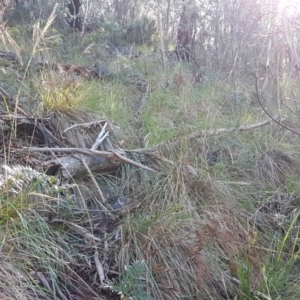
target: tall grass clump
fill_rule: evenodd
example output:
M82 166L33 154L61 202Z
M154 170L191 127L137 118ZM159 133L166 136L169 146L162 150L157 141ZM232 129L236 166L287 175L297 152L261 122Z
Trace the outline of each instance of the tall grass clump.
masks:
M68 80L64 80L50 81L48 82L43 79L42 84L36 87L39 98L44 108L49 111L67 111L78 108L80 107L83 101L82 94L80 91L81 83L76 81Z

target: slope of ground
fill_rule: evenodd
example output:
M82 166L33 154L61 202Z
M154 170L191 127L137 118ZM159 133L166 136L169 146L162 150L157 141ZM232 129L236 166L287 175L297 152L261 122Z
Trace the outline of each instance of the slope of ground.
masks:
M10 60L3 50L0 71L1 168L0 183L1 299L262 299L299 299L298 244L299 202L300 196L299 173L300 156L298 135L282 128L276 121L280 121L297 130L299 124L289 110L284 112L287 116L279 119L271 102L266 104L274 117L270 119L261 108L253 80L251 87L242 73L234 91L226 72L216 74L208 70L195 70L195 64L169 60L163 67L160 58L149 49L136 57L121 54L113 56L107 54L101 44L82 48L93 36L84 36L80 44L74 45L59 42L50 50L39 49L35 44ZM90 51L98 55L99 65L93 66ZM16 45L5 44L2 48L9 47L17 53ZM62 49L70 54L62 61Z

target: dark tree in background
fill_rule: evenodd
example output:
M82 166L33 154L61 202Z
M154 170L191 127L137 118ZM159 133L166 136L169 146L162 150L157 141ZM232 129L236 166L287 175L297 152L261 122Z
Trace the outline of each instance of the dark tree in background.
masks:
M71 0L69 4L67 6L70 14L68 20L68 22L71 28L81 31L82 27L81 19L79 16L79 12L81 4L81 1L79 0Z
M177 35L177 39L176 52L178 59L185 60L189 61L191 55L192 50L192 46L194 42L195 36L197 16L195 9L195 4L193 0L189 0L186 4L184 4L182 13L180 19Z
M5 9L8 5L10 1L8 0L0 0L0 23L1 25L4 21L4 13Z

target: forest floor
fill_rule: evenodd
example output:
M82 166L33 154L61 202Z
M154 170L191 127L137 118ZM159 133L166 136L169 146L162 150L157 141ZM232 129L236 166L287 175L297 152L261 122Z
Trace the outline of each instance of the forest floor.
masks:
M42 32L32 45L22 28L16 27L7 32L13 40L1 42L0 69L0 126L1 130L0 219L1 250L0 299L272 299L300 299L299 250L300 158L297 107L286 99L279 119L276 106L256 79L243 71L236 71L234 90L230 73L199 68L192 62L180 62L169 58L163 66L160 55L145 47L138 48L138 54L131 48L111 54L94 32L83 36L74 34L56 35L50 30L51 40ZM283 128L279 122L292 129Z

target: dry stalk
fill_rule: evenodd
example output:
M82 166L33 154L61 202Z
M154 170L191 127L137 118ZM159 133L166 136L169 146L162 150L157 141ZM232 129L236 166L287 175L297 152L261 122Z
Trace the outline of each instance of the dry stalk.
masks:
M94 242L102 242L102 240L96 237L86 229L83 227L76 224L75 223L60 219L54 219L50 221L56 223L61 223L65 224L71 228L77 233L83 237L88 240L90 240Z
M106 121L102 128L96 140L93 145L92 144L91 150L96 150L103 141L105 138L109 136L109 132L105 132L105 130L108 124Z
M84 160L80 158L82 163L86 169L86 170L88 173L98 193L100 198L104 204L106 201L106 200L100 188L95 179L95 178L92 173L90 169ZM100 202L98 202L101 207L106 211L108 211L106 207Z
M99 256L98 251L95 251L94 258L95 263L98 275L99 275L100 283L102 286L103 284L105 279L104 270L102 265L99 259Z
M75 124L73 125L64 130L64 132L66 132L74 128L78 127L89 128L94 125L98 125L100 124L101 126L101 123L106 123L106 121L94 121L92 122L85 123Z

